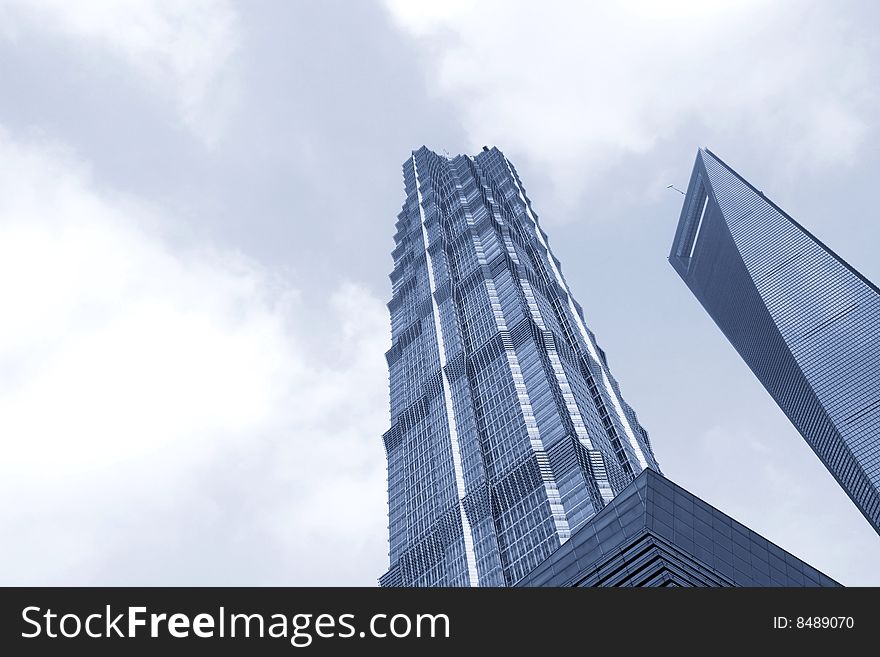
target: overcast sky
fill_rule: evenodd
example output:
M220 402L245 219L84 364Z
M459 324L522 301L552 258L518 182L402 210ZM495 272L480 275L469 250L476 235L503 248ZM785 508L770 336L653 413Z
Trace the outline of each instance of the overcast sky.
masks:
M205 0L0 0L0 447L0 584L223 585L373 584L387 566L385 463L381 437L389 422L384 352L391 342L387 313L394 222L403 200L401 164L420 145L454 154L496 144L514 161L563 268L628 402L638 411L666 476L845 584L880 585L880 541L665 261L683 200L666 185L686 186L698 146L707 145L869 278L880 282L875 188L880 170L880 54L875 37L880 11L872 2L437 2L309 2Z

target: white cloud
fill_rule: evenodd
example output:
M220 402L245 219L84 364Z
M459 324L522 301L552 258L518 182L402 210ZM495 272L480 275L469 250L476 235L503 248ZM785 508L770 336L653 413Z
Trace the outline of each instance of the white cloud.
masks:
M0 132L0 303L4 310L0 330L0 525L5 539L0 546L0 580L3 584L372 583L385 566L385 486L381 434L387 427L387 389L383 353L389 341L384 305L355 284L341 284L328 300L312 299L243 256L216 250L173 250L164 243L159 230L168 219L138 200L96 191L87 169L65 150L48 144L21 143ZM316 342L311 326L321 315L326 329Z
M702 3L637 0L611 3L533 2L508 1L423 3L389 0L385 3L398 24L418 41L427 61L428 87L457 106L474 148L495 142L513 155L525 154L574 202L577 191L628 157L644 155L684 132L695 148L708 138L753 143L779 159L779 169L814 172L855 162L875 121L876 55L871 42L873 22L852 11L845 21L842 3L794 11L793 3L757 0Z
M0 8L0 36L10 40L25 39L34 33L66 38L75 43L122 60L146 81L150 92L158 91L173 102L183 122L197 135L210 145L220 137L228 114L236 102L237 92L234 57L240 42L236 14L228 0L116 0L109 2L102 0L6 0Z

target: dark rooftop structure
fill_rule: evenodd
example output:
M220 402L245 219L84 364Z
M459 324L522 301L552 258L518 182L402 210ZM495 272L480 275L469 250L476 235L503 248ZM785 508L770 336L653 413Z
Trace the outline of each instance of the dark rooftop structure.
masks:
M840 586L837 582L667 479L652 469L646 469L608 505L543 562L518 582L516 586L602 587L619 586L633 587L652 586L754 586L765 587Z

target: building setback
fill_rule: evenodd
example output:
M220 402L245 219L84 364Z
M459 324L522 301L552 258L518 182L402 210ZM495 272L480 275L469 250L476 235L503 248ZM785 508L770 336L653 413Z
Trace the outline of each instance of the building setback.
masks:
M752 586L767 587L839 587L837 582L652 470L646 470L594 518L574 534L568 542L519 582L518 586L625 587L673 586L704 587Z
M880 290L706 148L699 150L686 194L669 261L749 367L874 528L880 533Z

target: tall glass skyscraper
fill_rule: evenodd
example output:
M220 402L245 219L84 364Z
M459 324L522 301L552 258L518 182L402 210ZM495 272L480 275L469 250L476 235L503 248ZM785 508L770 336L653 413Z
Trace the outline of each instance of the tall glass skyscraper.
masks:
M392 348L386 354L390 374L391 428L383 437L388 463L390 569L379 581L385 586L512 586L569 538L646 468L658 469L646 431L624 398L564 278L513 165L499 150L485 148L476 156L446 157L422 147L403 164L406 199L396 224L391 303Z
M669 259L671 264L801 434L874 528L880 533L880 290L712 153L703 148L698 152Z

